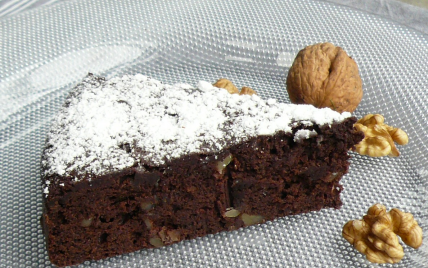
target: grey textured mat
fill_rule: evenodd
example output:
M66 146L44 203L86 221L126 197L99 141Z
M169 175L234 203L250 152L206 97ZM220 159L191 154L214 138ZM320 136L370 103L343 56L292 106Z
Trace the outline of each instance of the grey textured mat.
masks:
M41 211L41 189L39 177L39 160L49 122L58 110L69 90L89 72L110 77L116 75L142 73L168 83L183 82L195 84L200 80L214 81L221 77L227 77L238 85L253 87L264 98L272 97L284 102L289 102L284 83L287 71L298 51L309 44L328 41L344 48L358 63L365 93L362 101L355 114L358 118L368 113L382 113L388 124L403 128L409 135L411 143L399 149L402 154L399 158L369 158L353 154L350 171L342 181L345 189L342 195L343 207L339 210L328 209L307 214L283 218L261 225L184 242L156 250L145 250L96 262L88 262L80 267L355 267L387 267L391 265L375 265L368 262L341 237L342 226L349 220L360 218L373 203L382 202L389 209L395 207L413 213L426 235L428 228L428 65L428 36L383 18L331 3L319 1L192 1L96 1L63 2L0 20L0 198L0 267L50 267L39 222ZM421 248L415 250L405 246L405 259L392 267L428 267L428 247L426 238Z

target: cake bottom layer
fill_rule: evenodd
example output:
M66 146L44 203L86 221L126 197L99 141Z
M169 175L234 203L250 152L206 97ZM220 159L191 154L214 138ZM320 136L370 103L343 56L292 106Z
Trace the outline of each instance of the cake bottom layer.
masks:
M184 240L264 222L278 217L317 210L328 207L337 208L341 207L340 194L342 188L339 181L348 170L349 162L348 150L364 137L353 130L354 119L350 118L339 124L321 127L314 126L308 129L317 131L317 136L297 142L293 140L294 134L278 133L273 136L261 136L240 144L232 146L214 155L204 155L194 154L172 161L163 167L134 167L115 173L74 182L70 178L56 177L65 185L52 188L45 201L42 221L47 239L48 252L52 263L61 266L77 264L89 260L96 260L145 248L154 248L172 244ZM293 132L304 127L300 125Z

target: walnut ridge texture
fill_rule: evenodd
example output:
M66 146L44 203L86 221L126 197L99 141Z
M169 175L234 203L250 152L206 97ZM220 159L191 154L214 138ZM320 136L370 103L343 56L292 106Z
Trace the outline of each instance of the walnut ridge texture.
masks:
M292 103L301 104L311 104L318 108L327 107L339 112L353 112L361 101L363 94L362 85L362 81L359 75L358 67L355 61L341 48L337 47L330 43L321 43L309 46L299 51L288 73L286 83L289 96Z
M385 206L381 204L375 204L368 209L367 213L362 220L353 220L346 223L343 228L342 236L360 252L365 255L368 260L375 263L398 263L404 256L404 252L403 248L399 242L398 237L399 235L405 244L413 248L418 248L422 245L423 237L423 233L417 222L411 213L407 213L395 208L387 212Z

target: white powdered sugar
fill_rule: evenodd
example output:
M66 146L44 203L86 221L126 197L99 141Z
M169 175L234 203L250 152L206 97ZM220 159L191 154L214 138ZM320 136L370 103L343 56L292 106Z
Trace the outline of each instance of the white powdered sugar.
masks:
M278 131L291 132L294 122L310 126L314 124L323 125L342 121L352 115L348 113L340 114L327 108L319 109L309 105L298 105L278 103L275 99L264 100L257 96L230 94L225 90L214 87L209 82L200 82L196 88L186 84L167 85L142 75L126 76L111 79L107 81L90 75L73 90L62 109L54 121L48 136L43 163L46 175L58 174L65 176L73 176L92 173L98 175L128 167L145 165L156 166L189 153L211 153L219 151L229 144L244 141L259 135L271 135ZM295 136L295 142L318 134L312 130L298 130Z
M301 129L299 131L298 129L294 135L294 142L299 142L305 139L308 139L317 135L317 132L315 130Z

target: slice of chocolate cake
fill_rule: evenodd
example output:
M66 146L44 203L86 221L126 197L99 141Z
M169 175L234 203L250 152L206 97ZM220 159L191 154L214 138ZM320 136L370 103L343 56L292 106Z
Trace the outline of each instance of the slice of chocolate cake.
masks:
M42 159L42 180L44 192L44 211L42 217L51 262L59 266L71 265L146 248L160 247L184 240L259 223L282 216L316 210L327 207L339 208L341 204L339 195L342 190L339 180L348 171L348 150L362 139L364 135L352 129L356 119L348 113L340 114L329 109L318 109L308 105L281 104L272 99L266 101L257 96L234 95L201 81L196 88L184 84L168 85L141 75L120 77L108 80L90 75L70 93L49 132Z

